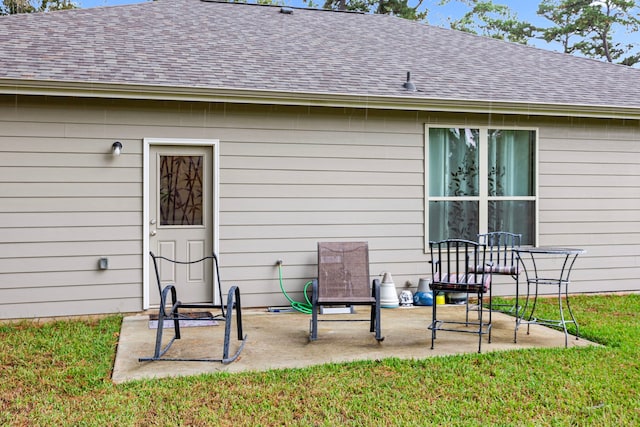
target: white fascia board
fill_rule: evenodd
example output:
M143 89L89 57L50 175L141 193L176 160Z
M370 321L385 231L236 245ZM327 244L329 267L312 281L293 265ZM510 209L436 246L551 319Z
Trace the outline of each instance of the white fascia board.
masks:
M640 107L587 105L581 104L552 104L504 101L453 99L437 99L414 96L408 97L330 93L307 93L259 90L184 87L73 82L0 79L0 94L9 95L35 95L46 96L173 101L192 102L215 102L326 107L341 107L398 110L520 115L535 116L558 116L640 120Z

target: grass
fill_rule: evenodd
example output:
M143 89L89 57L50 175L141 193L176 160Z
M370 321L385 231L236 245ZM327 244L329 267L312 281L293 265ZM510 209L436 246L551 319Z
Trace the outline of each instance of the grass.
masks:
M621 296L572 296L572 304L583 336L605 346L501 352L412 360L388 359L373 361L326 365L302 369L273 370L261 373L215 374L169 379L150 380L114 385L110 377L121 320L118 315L92 321L63 321L40 324L29 322L0 325L0 425L48 426L53 425L93 426L214 425L226 426L245 425L355 426L368 425L436 425L567 426L580 425L608 426L640 425L640 295ZM554 312L554 301L544 301L539 313Z

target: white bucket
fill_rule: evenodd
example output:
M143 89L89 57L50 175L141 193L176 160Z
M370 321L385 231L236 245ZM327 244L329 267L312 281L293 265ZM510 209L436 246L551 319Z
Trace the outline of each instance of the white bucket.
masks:
M396 288L390 273L386 272L383 275L383 279L380 288L380 306L383 308L395 308L399 307L399 301Z

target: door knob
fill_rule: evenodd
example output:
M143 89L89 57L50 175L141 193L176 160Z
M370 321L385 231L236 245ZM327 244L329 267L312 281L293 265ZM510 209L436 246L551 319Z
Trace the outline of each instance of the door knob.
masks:
M152 230L150 233L151 236L155 236L157 234L156 230Z

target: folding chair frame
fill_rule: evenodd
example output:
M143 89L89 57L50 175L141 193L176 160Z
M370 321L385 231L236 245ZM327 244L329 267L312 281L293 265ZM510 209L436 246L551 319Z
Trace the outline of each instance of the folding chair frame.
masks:
M162 288L158 260L163 260L177 264L194 264L211 259L215 266L217 288L220 301L222 301L222 292L217 258L216 254L192 261L176 261L150 252L154 267L158 288L160 292L160 306L158 312L158 323L154 353L151 357L138 358L140 362L147 361L183 361L231 363L237 359L242 351L246 342L247 336L243 335L240 293L238 286L232 286L229 290L226 305L209 303L195 304L185 304L178 300L176 286L169 284ZM180 320L196 320L181 313L180 309L220 309L221 313L213 316L214 320L225 322L224 344L221 358L179 358L163 357L177 339L181 339ZM239 347L234 354L230 355L231 326L234 309L236 314L237 338L240 343ZM163 348L162 344L165 320L173 320L174 335ZM167 311L167 303L170 296L171 308Z

